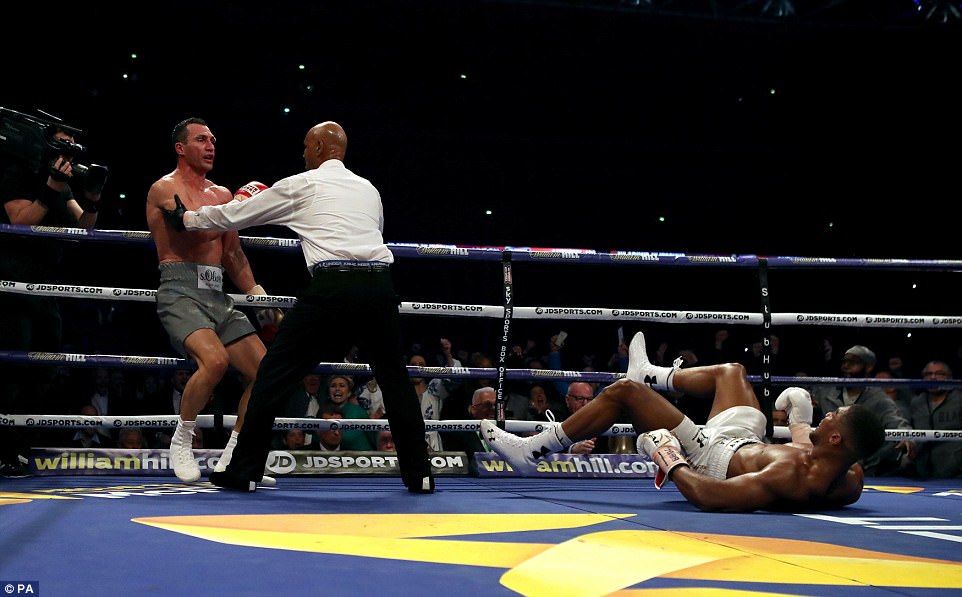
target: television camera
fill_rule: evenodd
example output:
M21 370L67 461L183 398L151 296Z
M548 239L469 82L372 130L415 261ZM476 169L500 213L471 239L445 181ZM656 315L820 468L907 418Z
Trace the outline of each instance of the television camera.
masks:
M4 107L0 107L0 152L19 160L35 173L50 169L54 161L61 155L71 157L71 167L74 178L82 182L85 190L98 193L102 191L108 172L108 167L97 164L84 165L76 161L88 151L84 146L53 136L58 131L64 131L75 137L83 131L54 119L24 114Z

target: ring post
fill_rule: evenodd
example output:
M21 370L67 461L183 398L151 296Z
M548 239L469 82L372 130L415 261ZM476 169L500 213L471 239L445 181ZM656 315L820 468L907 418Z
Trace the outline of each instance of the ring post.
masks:
M501 344L499 352L496 397L496 422L501 429L505 428L506 381L507 361L513 312L513 291L511 253L508 249L502 252L502 260L504 311Z

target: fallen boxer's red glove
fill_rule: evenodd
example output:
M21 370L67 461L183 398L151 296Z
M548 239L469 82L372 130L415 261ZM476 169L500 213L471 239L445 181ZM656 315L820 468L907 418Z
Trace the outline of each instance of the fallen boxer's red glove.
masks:
M656 472L655 483L656 488L660 489L673 470L680 466L690 466L683 453L678 439L667 429L658 429L639 435L638 448L653 461L660 469Z

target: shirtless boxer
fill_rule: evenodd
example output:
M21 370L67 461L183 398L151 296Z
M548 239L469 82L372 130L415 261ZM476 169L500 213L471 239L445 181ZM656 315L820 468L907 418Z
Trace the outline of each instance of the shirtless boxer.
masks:
M157 313L176 351L196 362L197 370L190 378L181 397L179 421L170 443L170 456L176 476L185 483L199 480L200 470L193 456L191 441L198 414L208 402L214 389L231 365L241 373L244 389L239 403L236 423L215 470L224 470L229 462L241 428L258 366L266 350L248 316L236 309L233 301L223 290L224 273L245 294L265 295L266 291L256 283L237 231L176 232L165 220L161 209L175 207L175 195L189 208L227 203L234 198L226 187L217 185L206 178L213 166L216 139L204 121L198 118L189 118L176 125L171 136L178 163L174 170L153 183L147 195L146 216L159 258L160 283L157 293ZM245 198L267 186L252 182L238 191L238 198ZM273 485L274 479L264 476L261 483Z
M523 476L534 472L545 455L564 450L574 442L597 435L609 428L626 411L639 435L637 448L659 466L655 481L658 488L669 477L688 501L703 511L747 512L759 509L782 510L803 510L837 508L857 501L862 491L864 474L858 461L878 449L885 437L884 429L871 411L857 405L842 407L826 415L815 430L811 429L812 405L808 392L800 388L787 388L775 402L777 408L788 412L792 442L785 444L764 443L766 421L742 365L733 363L681 369L651 365L647 357L644 336L639 331L629 346L629 367L625 378L613 383L586 406L558 425L552 425L538 435L522 438L500 429L490 420L481 421L482 432L489 445ZM683 392L700 395L715 395L708 420L702 429L655 390Z

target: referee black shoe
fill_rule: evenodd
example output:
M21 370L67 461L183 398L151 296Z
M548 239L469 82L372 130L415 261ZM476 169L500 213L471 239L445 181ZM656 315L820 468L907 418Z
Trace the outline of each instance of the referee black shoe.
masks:
M253 481L247 481L239 479L225 472L210 472L209 479L211 483L219 487L230 490L244 492L254 492L256 489L256 483Z
M17 455L16 458L8 462L4 462L0 463L0 477L12 479L33 477L33 475L26 465L24 457Z
M435 483L433 477L429 476L426 476L415 479L405 479L404 482L410 493L421 494L433 494L435 489Z

